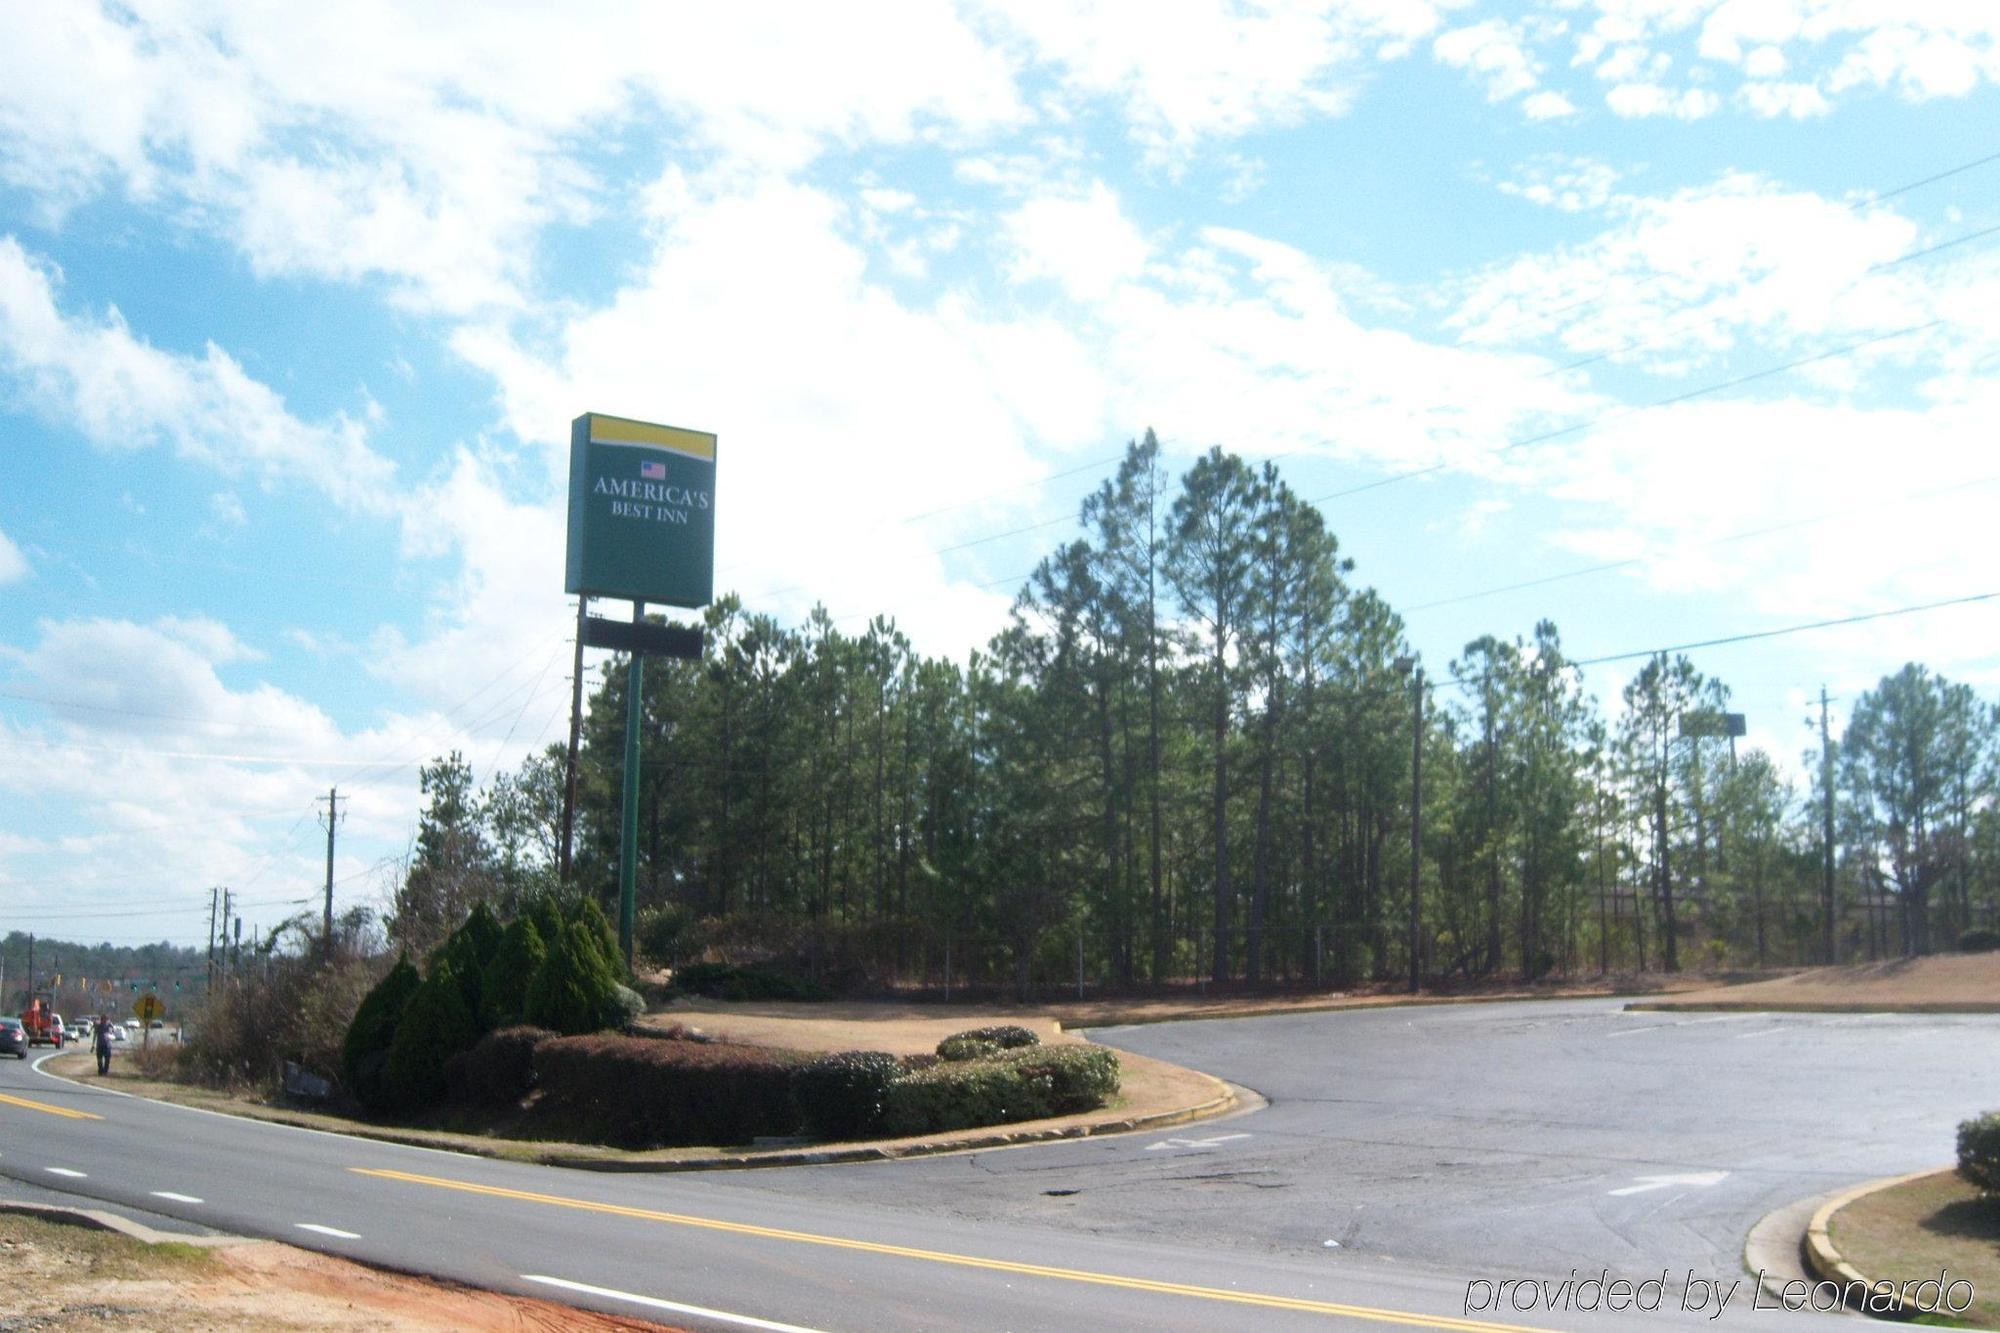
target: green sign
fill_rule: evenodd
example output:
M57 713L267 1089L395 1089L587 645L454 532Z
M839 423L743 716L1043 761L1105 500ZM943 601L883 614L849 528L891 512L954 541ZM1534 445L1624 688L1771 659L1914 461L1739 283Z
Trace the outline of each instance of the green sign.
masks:
M573 421L566 588L570 593L687 607L705 606L712 598L716 435L589 412Z

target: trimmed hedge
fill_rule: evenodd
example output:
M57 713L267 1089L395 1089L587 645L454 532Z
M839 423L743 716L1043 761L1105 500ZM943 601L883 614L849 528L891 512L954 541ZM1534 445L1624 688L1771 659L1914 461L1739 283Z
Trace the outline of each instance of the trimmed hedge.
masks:
M1119 1066L1116 1054L1107 1048L1081 1045L1023 1048L1005 1052L996 1061L1014 1068L1036 1085L1054 1115L1072 1114L1102 1106L1119 1090Z
M500 1107L511 1106L527 1095L534 1083L533 1054L538 1045L558 1035L548 1030L523 1025L504 1028L487 1034L470 1049L448 1059L445 1068L446 1083L454 1099L464 1103Z
M2000 1112L1989 1112L1960 1123L1957 1132L1957 1169L1960 1176L1989 1195L2000 1194Z
M1987 952L2000 950L2000 931L1981 928L1964 930L1958 937L1957 947L1960 952L1968 953Z
M996 1025L969 1030L951 1035L939 1043L935 1052L944 1061L962 1061L988 1058L1002 1051L1039 1045L1039 1038L1032 1030L1018 1025Z
M894 1138L1069 1114L1103 1105L1119 1088L1117 1056L1105 1048L1084 1046L1021 1047L983 1059L948 1062L906 1073L890 1087L881 1123L881 1130Z
M819 1001L831 998L829 990L812 980L764 966L720 963L693 963L682 966L674 973L673 982L679 990L728 1001Z
M895 1056L882 1052L854 1051L819 1056L800 1066L793 1072L792 1091L799 1113L809 1133L824 1139L845 1140L863 1137L878 1124L894 1084L905 1071Z
M599 1142L630 1148L743 1143L759 1136L788 1135L797 1124L791 1089L793 1072L803 1057L797 1053L737 1045L654 1040L621 1036L595 1035L550 1038L532 1048L533 1077L543 1096L542 1109Z
M1000 1053L1003 1048L996 1043L980 1039L967 1034L957 1034L943 1039L936 1048L936 1056L944 1062L961 1062L991 1058Z
M1014 1049L1039 1045L1039 1038L1035 1032L1023 1026L1009 1024L976 1028L956 1035L960 1037L989 1042L1003 1049Z

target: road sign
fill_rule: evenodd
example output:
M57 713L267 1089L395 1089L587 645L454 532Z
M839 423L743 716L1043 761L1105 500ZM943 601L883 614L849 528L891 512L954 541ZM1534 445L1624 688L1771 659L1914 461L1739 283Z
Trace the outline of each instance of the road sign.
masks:
M148 1024L163 1017L165 1013L165 1004L156 994L149 992L134 1002L133 1009L136 1016L140 1021Z
M584 618L583 642L586 647L603 648L621 652L699 660L702 654L703 631L698 627L617 621L595 616Z
M694 608L712 600L716 435L587 412L572 423L566 592Z

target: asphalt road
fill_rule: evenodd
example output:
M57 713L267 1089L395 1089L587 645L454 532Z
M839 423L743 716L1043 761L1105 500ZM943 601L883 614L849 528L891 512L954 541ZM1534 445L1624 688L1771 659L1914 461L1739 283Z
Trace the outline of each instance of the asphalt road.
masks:
M0 1176L227 1231L273 1237L375 1263L697 1327L1078 1329L1432 1325L1470 1329L1694 1326L1706 1318L1677 1310L1687 1275L1736 1281L1743 1234L1768 1209L1851 1181L1948 1161L1956 1120L2000 1101L2000 1023L1984 1018L1628 1015L1605 1001L1363 1011L1152 1026L1099 1033L1106 1042L1208 1070L1263 1093L1268 1109L1176 1131L892 1163L674 1176L604 1174L515 1165L260 1124L113 1095L0 1061ZM1666 1276L1658 1312L1524 1308L1474 1284L1571 1273L1639 1282ZM1751 1309L1747 1282L1730 1301L1729 1321L1802 1328L1824 1320Z

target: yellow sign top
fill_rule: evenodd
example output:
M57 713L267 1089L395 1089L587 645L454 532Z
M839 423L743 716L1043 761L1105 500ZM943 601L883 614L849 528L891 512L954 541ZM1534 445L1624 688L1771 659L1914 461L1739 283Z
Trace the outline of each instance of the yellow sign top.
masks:
M589 439L593 443L660 449L711 463L715 461L717 437L713 434L600 414L590 413L589 418Z

